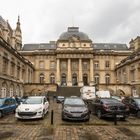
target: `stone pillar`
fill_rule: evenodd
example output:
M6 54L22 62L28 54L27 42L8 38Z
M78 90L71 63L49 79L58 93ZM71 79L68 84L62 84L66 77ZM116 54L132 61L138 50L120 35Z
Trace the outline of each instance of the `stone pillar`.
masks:
M83 86L83 78L82 74L83 76L82 71L82 59L80 57L79 62L79 81L78 85L81 86Z
M71 73L71 59L68 59L68 77L67 84L68 86L72 86Z
M93 70L93 59L91 57L90 62L90 85L93 85L94 83Z
M59 86L60 84L60 59L57 59L57 64L56 68L57 66L56 71L56 81Z

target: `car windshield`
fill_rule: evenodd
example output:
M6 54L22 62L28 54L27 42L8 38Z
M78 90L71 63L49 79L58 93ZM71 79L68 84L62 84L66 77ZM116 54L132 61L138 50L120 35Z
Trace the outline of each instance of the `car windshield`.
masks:
M103 102L106 103L117 103L120 102L116 99L103 99Z
M22 103L25 104L41 104L42 102L42 98L28 98Z
M0 99L0 105L2 105L4 101L4 99Z
M138 99L134 99L140 106L140 98L136 98Z
M71 106L79 105L82 106L80 105L84 106L85 105L83 100L82 99L74 98L76 99L72 98L67 98L69 99L66 99L64 104L67 105L73 105Z

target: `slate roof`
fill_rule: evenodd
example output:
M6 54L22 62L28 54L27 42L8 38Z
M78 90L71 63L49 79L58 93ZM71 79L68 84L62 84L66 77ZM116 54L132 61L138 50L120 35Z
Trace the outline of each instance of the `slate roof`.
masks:
M40 43L42 44L24 44L23 49L22 47L22 51L29 51L42 50L47 50L56 49L56 44L44 43Z
M126 44L112 43L93 43L93 45L94 49L99 50L128 50L128 48Z
M128 50L128 48L126 44L109 43L93 43L93 45L92 45L95 50ZM43 43L41 44L25 44L22 49L22 51L28 51L43 50L55 50L57 46L56 45L56 44L47 43Z

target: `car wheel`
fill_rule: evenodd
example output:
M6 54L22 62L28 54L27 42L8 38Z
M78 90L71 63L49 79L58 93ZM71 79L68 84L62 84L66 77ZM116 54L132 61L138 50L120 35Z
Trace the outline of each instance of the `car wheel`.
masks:
M140 111L137 112L137 117L140 117Z
M124 117L120 119L123 121L125 121L126 117Z
M102 115L101 110L97 110L97 116L100 120L102 117Z
M2 111L0 111L0 118L3 116Z
M43 109L42 118L43 120L45 116L45 113Z

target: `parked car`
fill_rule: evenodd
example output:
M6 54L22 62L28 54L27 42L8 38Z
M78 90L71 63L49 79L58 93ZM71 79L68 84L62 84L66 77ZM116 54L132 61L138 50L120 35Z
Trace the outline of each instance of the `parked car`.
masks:
M140 117L140 98L138 97L127 97L121 101L128 106L130 110L130 113L135 114L135 115Z
M92 113L96 114L98 118L107 117L113 117L114 115L115 112L117 117L117 118L121 118L121 119L125 120L125 119L129 114L129 108L126 106L121 102L115 99L111 98L99 98L97 99L96 99L88 104L89 108L89 109L91 112Z
M3 115L8 114L12 112L15 112L17 105L16 100L12 98L0 98L0 119Z
M84 101L79 97L67 97L64 101L63 105L62 106L62 120L84 120L88 121L90 118L90 113L88 108Z
M57 96L56 101L58 103L62 103L64 100L65 99L64 96Z
M94 99L95 97L96 99L95 91L96 93L95 86L83 86L80 90L81 94L81 98L85 101L89 101Z
M15 117L19 119L29 119L40 118L44 118L45 115L48 111L49 106L49 102L47 100L45 96L31 96L27 98L26 97L25 101L24 101L18 106L16 110Z

